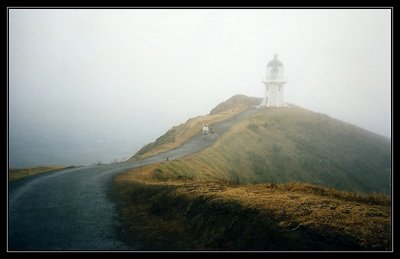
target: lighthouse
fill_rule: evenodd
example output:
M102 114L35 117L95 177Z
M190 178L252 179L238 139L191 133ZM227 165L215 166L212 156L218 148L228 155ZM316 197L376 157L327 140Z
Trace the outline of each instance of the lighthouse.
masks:
M267 64L267 68L266 81L262 83L265 85L265 94L263 100L260 105L258 105L259 108L266 107L285 107L287 106L284 100L284 86L286 82L284 76L284 68L282 62L277 59L277 55L275 54L273 59Z

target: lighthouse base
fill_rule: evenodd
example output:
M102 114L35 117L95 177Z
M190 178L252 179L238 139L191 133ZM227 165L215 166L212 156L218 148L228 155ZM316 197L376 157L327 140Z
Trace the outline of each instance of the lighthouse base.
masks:
M287 107L287 105L284 101L283 94L284 86L285 82L268 82L270 83L265 83L265 95L263 101L257 106L258 108L267 107Z

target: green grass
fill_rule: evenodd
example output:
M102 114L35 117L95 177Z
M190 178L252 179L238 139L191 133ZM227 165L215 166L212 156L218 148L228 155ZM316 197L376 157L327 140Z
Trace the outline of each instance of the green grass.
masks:
M135 243L138 239L145 244L144 249L253 250L389 250L391 245L391 201L389 196L391 185L391 144L389 139L318 113L290 105L290 108L264 109L241 121L217 139L213 145L198 153L180 159L139 167L117 177L114 182L113 193L117 198L124 225L127 229L124 235L128 242ZM171 147L171 143L177 144L177 136L193 136L199 129L195 125L206 118L203 117L194 123L190 121L179 126L146 148L139 156L148 156ZM215 108L210 116L216 116L234 108L236 103L228 100ZM241 96L241 103L246 103Z
M55 170L57 170L65 168L66 167L58 166L41 166L39 167L30 168L14 169L10 169L9 172L9 182L13 182L27 177L39 174L44 173Z
M259 98L249 97L242 95L236 95L214 108L209 115L203 116L199 116L190 119L186 122L172 128L153 142L146 145L137 152L131 159L142 159L174 148L179 146L200 132L203 124L207 123L211 126L214 123L228 119L256 105L260 102Z
M245 184L252 183L276 183L299 182L311 183L348 191L371 193L375 192L390 193L391 175L391 157L390 140L357 127L331 118L325 115L312 112L292 105L291 108L261 110L250 117L240 122L219 138L215 144L199 153L181 159L155 164L142 168L137 176L161 180L176 179L215 180L236 182Z

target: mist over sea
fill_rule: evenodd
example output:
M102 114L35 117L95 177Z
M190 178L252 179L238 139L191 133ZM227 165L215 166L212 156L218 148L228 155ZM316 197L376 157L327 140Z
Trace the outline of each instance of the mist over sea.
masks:
M199 115L205 115L218 104L237 94L258 97L264 97L267 63L277 54L284 67L285 79L284 101L350 123L385 136L391 137L391 94L392 78L391 60L392 29L391 10L260 10L153 10L131 9L127 10L47 9L9 9L8 105L9 163L11 167L28 167L42 165L89 165L100 162L105 163L129 158L144 145L155 140L172 127Z
M112 132L103 133L83 132L74 132L67 134L66 132L58 131L35 132L31 131L19 132L15 130L9 132L9 168L20 168L51 165L71 166L86 165L90 165L100 163L111 163L117 161L122 161L128 159L145 144L154 140L150 133L144 137L135 136L134 132L130 132L113 134Z

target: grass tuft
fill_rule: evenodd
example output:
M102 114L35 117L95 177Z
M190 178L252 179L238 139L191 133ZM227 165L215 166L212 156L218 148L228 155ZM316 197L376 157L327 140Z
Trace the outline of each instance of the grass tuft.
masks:
M27 177L39 174L44 173L55 170L57 170L65 168L66 167L58 166L41 166L39 167L30 168L14 169L10 169L9 172L9 182L13 182Z

